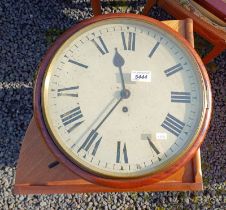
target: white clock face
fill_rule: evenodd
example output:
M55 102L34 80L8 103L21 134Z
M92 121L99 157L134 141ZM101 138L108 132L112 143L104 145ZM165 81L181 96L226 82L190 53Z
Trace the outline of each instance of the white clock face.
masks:
M54 141L67 157L75 163L89 171L106 176L117 177L135 177L153 173L176 161L181 154L189 149L194 140L203 118L204 98L203 81L197 65L192 56L170 35L153 25L138 20L118 18L95 23L81 30L69 38L60 48L55 55L49 66L44 80L42 101L46 124Z

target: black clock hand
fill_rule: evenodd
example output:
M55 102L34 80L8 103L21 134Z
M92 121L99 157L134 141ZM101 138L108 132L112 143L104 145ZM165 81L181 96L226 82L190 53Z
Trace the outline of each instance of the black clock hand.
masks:
M121 102L122 98L121 96L118 101L116 103L107 114L97 126L94 130L95 131L97 131L104 122L110 115L120 102Z
M84 148L86 149L84 150L88 150L93 142L97 136L97 131L104 122L110 115L120 102L122 99L122 97L119 98L119 99L110 110L101 121L96 127L95 129L92 129L90 133L86 139L80 147L79 146L78 152L82 151L80 150ZM72 147L73 148L76 144L73 144ZM102 137L101 137L98 142L100 142L100 141Z
M122 70L122 66L123 66L125 62L122 56L118 53L117 48L115 48L115 54L113 60L113 62L114 66L118 67L120 74L121 81L122 85L121 97L124 98L128 98L130 94L128 90L125 88L125 84L123 75Z
M123 66L125 62L122 56L118 53L117 48L115 48L115 54L113 59L113 63L116 67L120 68L119 69L121 80L123 91L125 91L125 86L124 79L122 71L122 66Z
M157 155L161 153L159 151L154 144L149 137L147 137L149 144L153 149Z

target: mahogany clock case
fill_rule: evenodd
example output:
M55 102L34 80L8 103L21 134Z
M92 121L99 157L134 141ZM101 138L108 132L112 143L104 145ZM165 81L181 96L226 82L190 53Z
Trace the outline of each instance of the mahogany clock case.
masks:
M211 89L209 80L208 75L204 66L200 58L190 44L181 35L162 23L158 21L148 17L139 15L131 14L111 14L105 15L97 16L93 18L86 20L74 26L68 30L62 35L57 40L47 52L40 64L38 73L35 85L34 94L34 116L36 120L38 126L45 142L49 148L59 161L66 166L72 171L87 180L94 183L101 185L110 187L125 188L131 188L143 186L148 184L157 182L174 173L190 160L198 149L203 141L207 132L211 117L212 104L211 93ZM93 23L104 20L112 19L115 18L127 18L144 21L159 27L175 37L191 54L195 60L199 67L202 76L204 81L204 87L206 92L207 100L207 106L203 112L204 120L199 131L195 140L189 151L183 154L176 162L165 169L158 172L158 173L147 176L137 178L129 179L124 179L120 178L116 179L110 178L105 178L91 173L74 164L71 160L69 160L57 146L52 139L48 131L43 117L41 104L42 104L41 97L42 99L42 82L47 68L52 59L59 48L68 38L81 29Z

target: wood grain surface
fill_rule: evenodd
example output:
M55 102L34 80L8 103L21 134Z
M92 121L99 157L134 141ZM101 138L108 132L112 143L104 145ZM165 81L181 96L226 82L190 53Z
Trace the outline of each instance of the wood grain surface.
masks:
M215 15L223 21L226 22L226 0L193 0L196 2Z
M210 42L214 46L212 50L206 55L202 59L205 65L206 64L210 62L210 61L218 55L224 50L226 49L226 32L217 28L203 20L191 12L187 10L180 5L179 5L177 1L167 0L158 0L157 2L159 6L165 10L170 14L176 18L179 19L191 18L194 22L194 31L196 32ZM151 9L150 7L149 10Z

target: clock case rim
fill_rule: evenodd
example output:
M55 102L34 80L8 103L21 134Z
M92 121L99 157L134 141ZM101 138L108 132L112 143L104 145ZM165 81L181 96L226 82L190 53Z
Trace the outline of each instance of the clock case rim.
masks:
M196 52L185 38L161 22L152 18L146 16L133 14L108 14L106 15L96 16L73 26L60 36L49 49L43 58L39 66L38 73L35 84L33 101L34 107L34 113L35 119L45 142L57 159L75 173L91 182L110 187L129 188L150 184L159 181L175 172L190 160L201 145L206 135L210 122L212 107L212 98L210 82L204 65ZM188 151L187 151L178 158L177 158L173 164L169 164L165 169L162 169L153 174L143 176L128 178L117 178L105 177L81 168L81 167L70 160L69 157L65 156L56 144L49 133L42 113L42 81L44 77L46 69L48 68L50 62L61 45L71 36L76 32L91 24L104 20L114 19L112 18L125 18L138 20L153 24L158 27L176 37L179 42L186 47L188 52L192 55L198 65L202 77L206 95L203 96L208 100L203 102L208 105L203 107L203 120L201 127L196 135L196 138Z
M67 158L77 165L90 173L96 174L97 176L101 176L107 178L111 178L115 179L118 178L129 179L141 177L157 173L165 168L167 168L181 158L186 151L188 151L195 140L198 132L203 122L203 110L200 114L200 120L197 128L192 136L191 141L170 158L160 165L155 167L153 171L148 168L144 170L135 172L129 172L121 174L118 172L111 171L107 172L104 170L96 167L78 158L78 156L74 154L63 144L58 139L60 138L54 129L50 122L49 117L50 119L49 113L47 110L48 99L49 79L53 73L51 69L56 61L55 57L49 62L47 69L43 78L42 92L41 101L43 117L48 131L52 139L57 146ZM68 43L69 40L72 40L77 38L82 34L96 27L107 24L111 23L111 21L118 23L120 19L106 19L108 20L98 21L90 25L85 26L85 27L78 31L77 31L64 42L55 53L53 56L59 56L60 52L64 52L64 51L69 44L70 47L70 42ZM198 72L196 73L200 75L200 85L202 88L202 97L204 100L206 92L203 88L204 88L202 75ZM198 63L194 62L193 65L197 69L199 69ZM138 24L149 24L144 21L138 21ZM202 107L202 111L206 103L203 99ZM124 21L129 21L133 19L123 18ZM165 31L161 31L160 33L165 33ZM182 46L182 43L179 43L180 47ZM186 54L190 55L186 50ZM176 42L175 40L172 41Z

